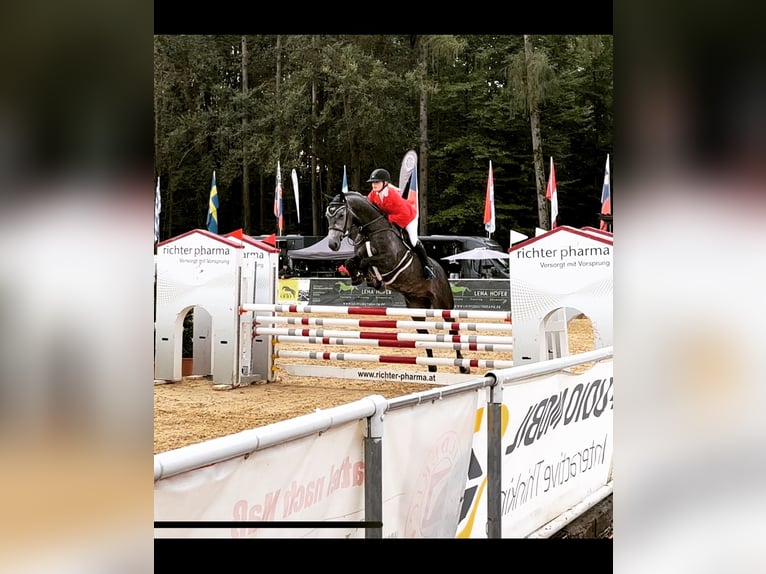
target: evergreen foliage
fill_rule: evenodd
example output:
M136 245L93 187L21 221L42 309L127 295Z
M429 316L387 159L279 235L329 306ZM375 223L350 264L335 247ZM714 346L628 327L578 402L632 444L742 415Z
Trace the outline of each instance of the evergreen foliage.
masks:
M366 179L374 168L386 167L396 179L406 150L428 151L426 176L418 191L427 197L424 219L428 234L486 235L483 226L484 197L490 159L494 170L496 225L495 239L507 247L510 228L533 236L535 227L548 227L538 220L537 196L527 97L537 97L546 177L550 155L554 158L558 185L560 224L597 227L606 153L611 153L612 174L618 159L613 152L613 40L611 36L535 36L533 59L525 69L523 36L293 35L248 36L247 93L243 93L241 36L159 35L154 37L155 168L162 185L161 240L205 225L212 172L216 170L221 234L243 227L243 159L248 164L252 220L248 234L273 234L277 225L272 211L277 161L281 162L284 193L285 233L312 235L312 197L322 211L326 196L339 192L345 164L351 190L367 191ZM299 175L301 197L301 224L297 219L289 173L294 168ZM427 127L422 134L421 101L424 93Z

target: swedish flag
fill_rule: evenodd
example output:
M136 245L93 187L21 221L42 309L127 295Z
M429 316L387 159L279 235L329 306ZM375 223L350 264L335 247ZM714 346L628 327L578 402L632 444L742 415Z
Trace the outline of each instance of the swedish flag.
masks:
M214 170L209 201L209 209L207 217L207 227L208 231L213 233L218 234L218 220L217 213L219 205L219 200L217 191L215 171Z

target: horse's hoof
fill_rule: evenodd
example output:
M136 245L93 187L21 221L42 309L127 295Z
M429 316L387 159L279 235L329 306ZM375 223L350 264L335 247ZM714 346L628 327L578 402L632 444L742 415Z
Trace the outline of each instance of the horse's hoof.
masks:
M428 367L428 371L431 372L435 372L437 371L437 367L433 365L429 365Z
M466 367L460 367L460 373L463 374L470 374L470 368Z

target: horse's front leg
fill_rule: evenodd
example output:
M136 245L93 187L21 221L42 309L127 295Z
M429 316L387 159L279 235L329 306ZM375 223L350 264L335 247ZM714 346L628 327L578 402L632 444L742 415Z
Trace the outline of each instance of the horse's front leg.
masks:
M361 284L365 276L365 271L362 270L363 265L363 261L361 257L357 255L355 255L345 261L344 264L349 274L352 286Z
M363 256L360 256L358 251L356 255L360 260L358 267L358 272L360 276L365 278L368 286L380 291L384 291L385 289L382 281L375 272L374 266L376 262L376 257L367 255L366 251L362 251ZM361 282L361 277L359 281Z

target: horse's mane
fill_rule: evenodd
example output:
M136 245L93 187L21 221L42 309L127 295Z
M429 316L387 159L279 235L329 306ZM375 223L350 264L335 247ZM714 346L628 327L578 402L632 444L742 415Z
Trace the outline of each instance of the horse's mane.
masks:
M354 205L362 205L369 209L376 214L375 217L382 216L388 225L392 226L388 219L387 214L377 205L368 200L368 198L363 194L359 192L350 190L347 192L338 194L332 198L331 203L343 203L343 196L345 196L345 201L350 204L354 203Z

